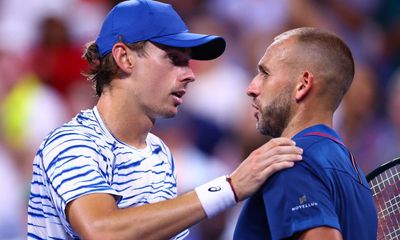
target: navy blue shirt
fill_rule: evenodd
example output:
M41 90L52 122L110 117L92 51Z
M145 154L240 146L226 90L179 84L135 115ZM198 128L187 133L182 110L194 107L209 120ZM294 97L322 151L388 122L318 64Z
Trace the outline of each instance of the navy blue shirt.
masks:
M239 240L252 239L279 239L292 237L295 233L322 226L327 226L337 229L341 232L344 239L361 239L365 240L377 238L377 215L370 189L364 175L354 162L349 152L343 144L341 139L335 131L324 125L316 125L302 131L292 138L299 147L303 148L303 161L296 163L294 167L276 173L264 184L258 192L245 202L234 233L234 239Z

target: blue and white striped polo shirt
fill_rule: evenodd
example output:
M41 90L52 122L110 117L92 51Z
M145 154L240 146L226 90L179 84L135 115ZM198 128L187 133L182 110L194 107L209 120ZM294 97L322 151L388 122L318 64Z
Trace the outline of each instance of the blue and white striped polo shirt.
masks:
M127 145L113 137L102 121L96 107L90 110L83 111L68 123L50 133L43 142L38 151L33 163L33 174L28 211L28 239L63 239L80 238L66 220L65 209L67 204L71 201L84 195L94 193L106 193L116 196L118 208L122 208L138 206L173 198L177 196L175 166L169 148L157 137L149 132L146 141L147 147L143 149L137 149ZM183 239L189 232L185 230L173 239Z

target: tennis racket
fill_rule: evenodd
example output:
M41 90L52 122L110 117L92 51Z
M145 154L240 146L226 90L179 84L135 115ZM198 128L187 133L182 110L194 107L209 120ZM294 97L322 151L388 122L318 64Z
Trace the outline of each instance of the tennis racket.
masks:
M378 214L378 231L377 240L388 240L400 239L400 157L383 164L366 176L373 194L375 204Z

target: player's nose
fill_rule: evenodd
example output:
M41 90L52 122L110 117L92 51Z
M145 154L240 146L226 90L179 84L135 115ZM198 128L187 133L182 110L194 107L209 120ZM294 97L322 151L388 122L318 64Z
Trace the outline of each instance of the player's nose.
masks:
M259 88L256 80L256 76L255 78L253 78L251 82L249 84L247 88L246 94L250 97L254 98L258 96L259 94Z
M189 66L185 66L183 70L182 79L181 81L187 82L187 83L195 81L195 75L191 67Z

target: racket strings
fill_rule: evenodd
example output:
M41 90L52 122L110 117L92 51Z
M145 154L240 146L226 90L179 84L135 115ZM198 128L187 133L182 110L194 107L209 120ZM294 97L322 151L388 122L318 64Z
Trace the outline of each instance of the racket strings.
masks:
M396 165L396 166L389 169L380 174L373 179L369 182L374 198L375 203L378 213L378 239L400 239L400 165Z

